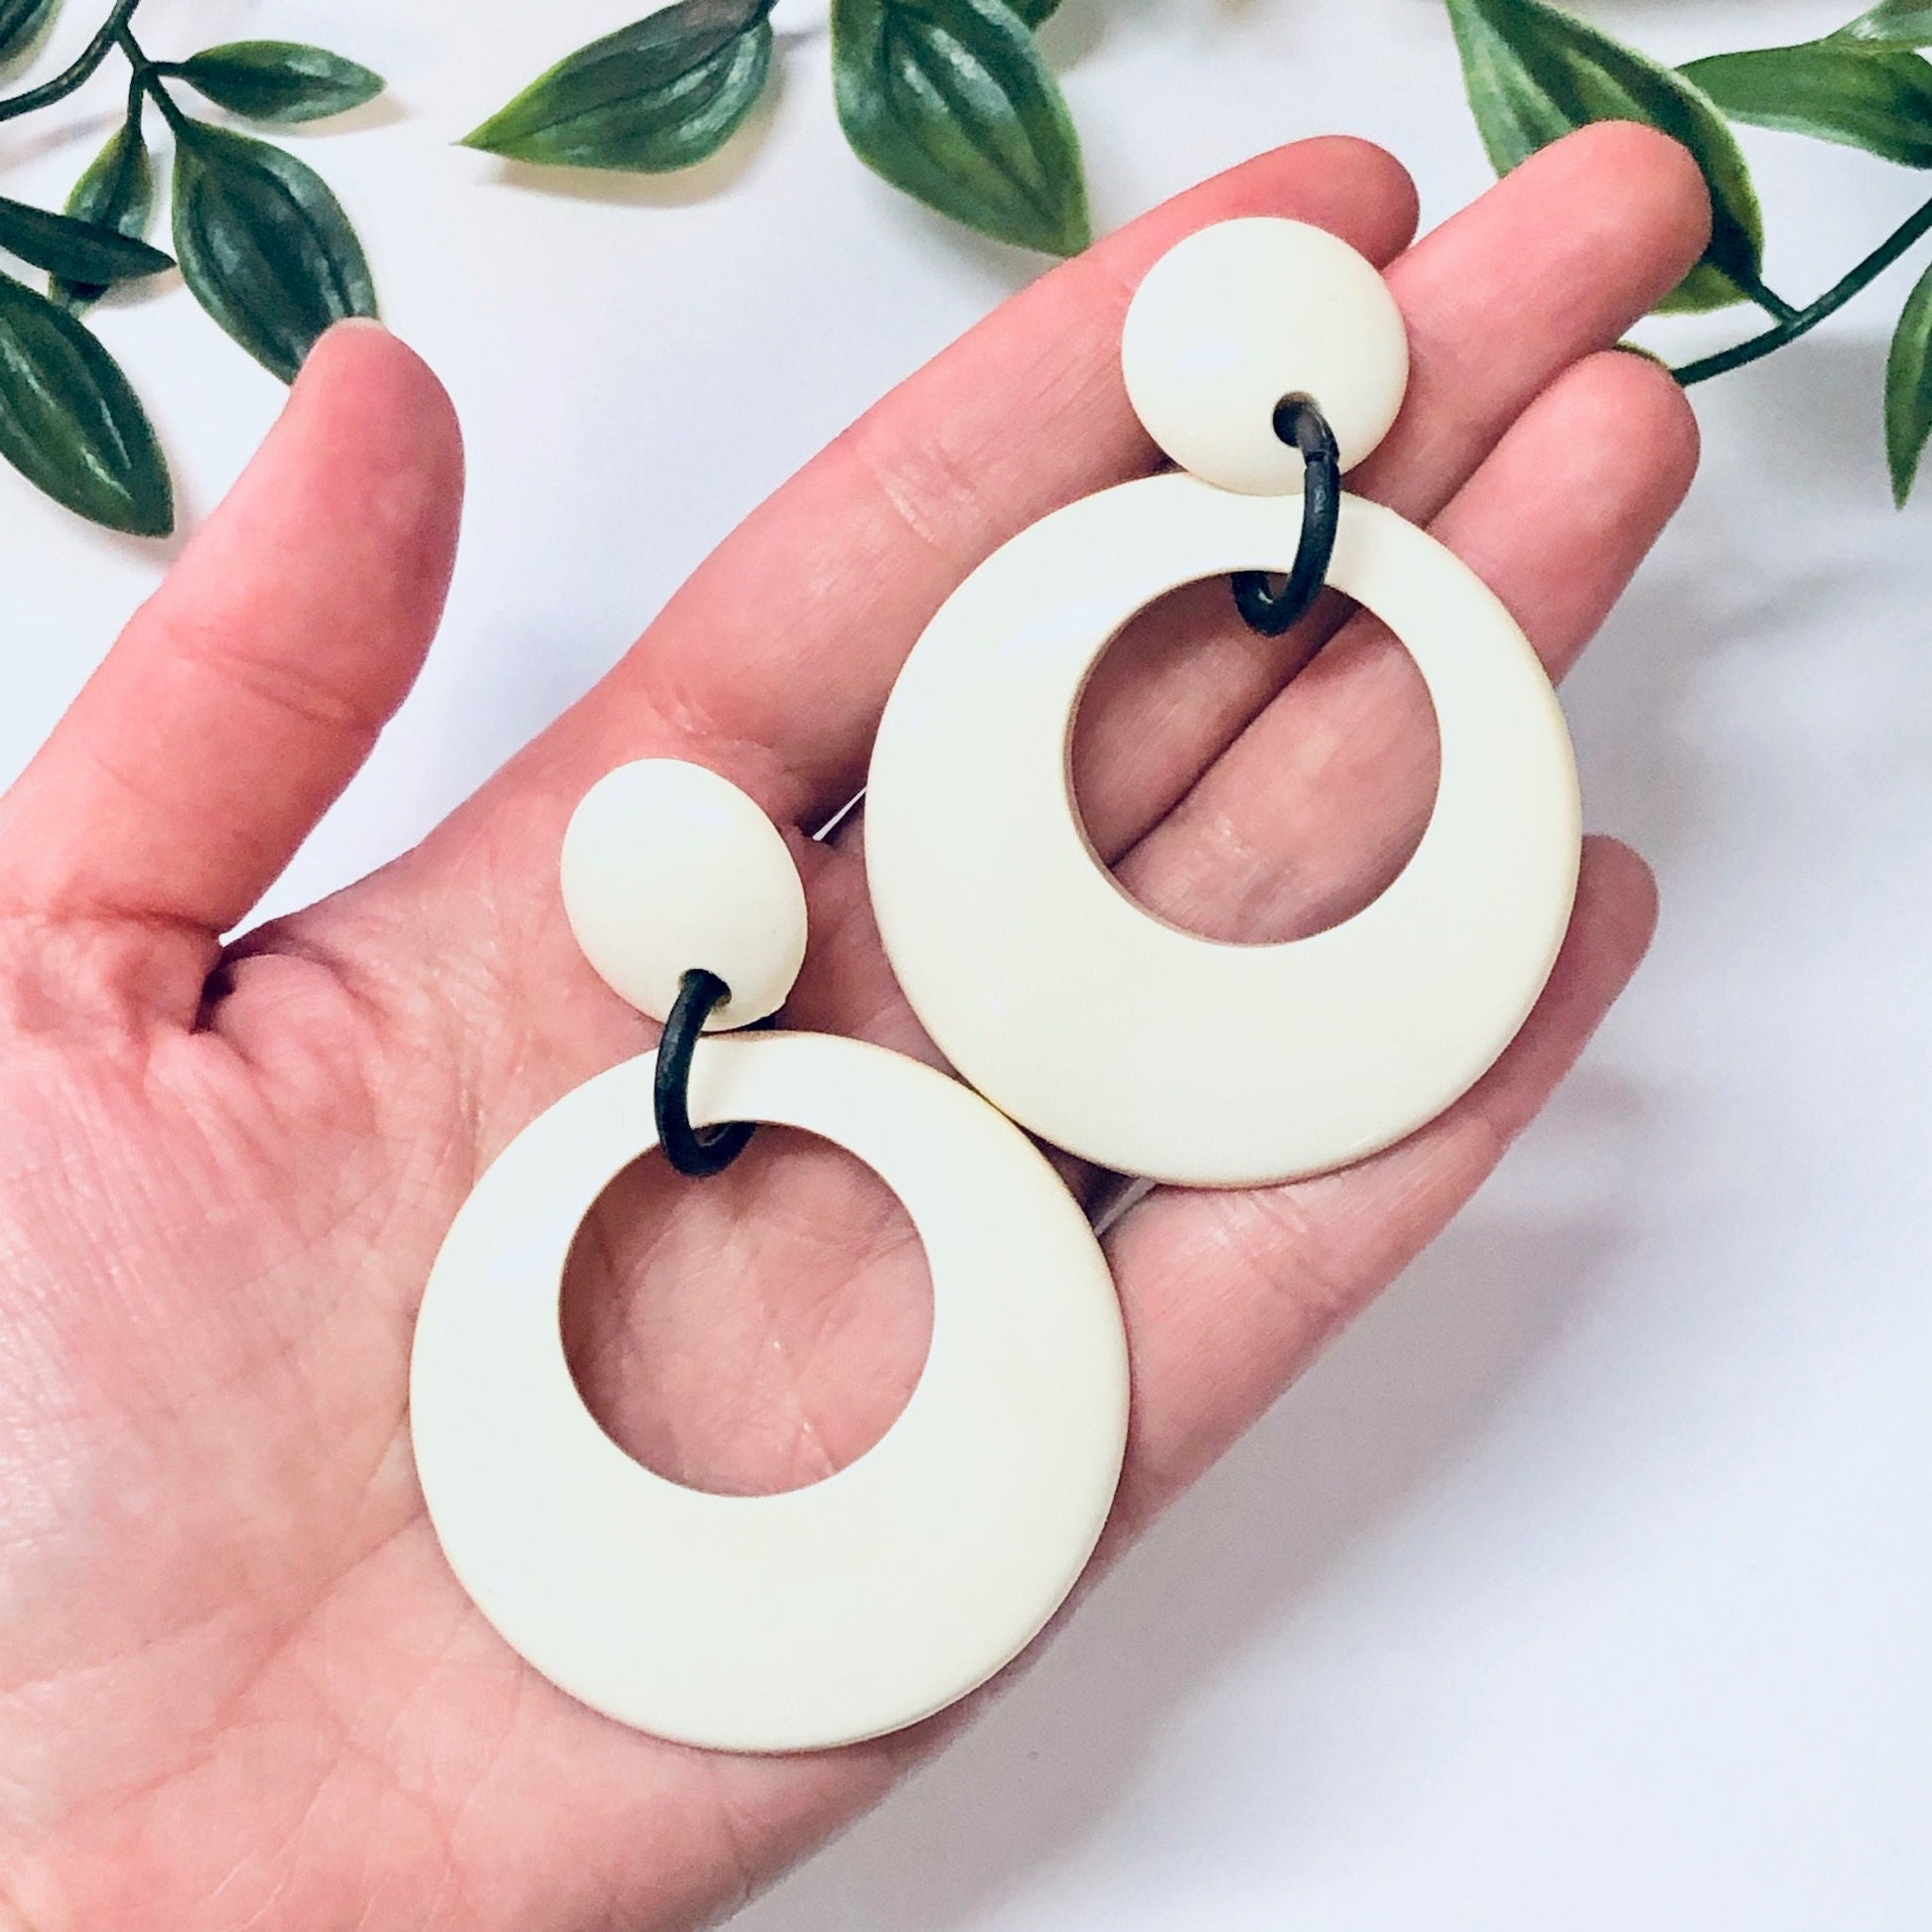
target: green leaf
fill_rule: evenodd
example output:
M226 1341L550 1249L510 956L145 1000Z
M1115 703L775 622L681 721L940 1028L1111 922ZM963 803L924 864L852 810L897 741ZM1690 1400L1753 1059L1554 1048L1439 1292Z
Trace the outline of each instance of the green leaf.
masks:
M317 337L338 320L376 314L375 295L363 251L340 204L316 172L278 147L192 121L178 127L173 200L174 238L184 277L204 308L233 340L284 381L292 380Z
M1884 159L1917 168L1932 167L1932 65L1908 51L1866 51L1830 41L1718 56L1694 62L1682 69L1729 118L1862 148Z
M48 496L98 524L137 535L164 536L174 527L169 474L144 409L116 362L79 320L40 293L0 275L0 454Z
M1907 300L1891 345L1887 365L1884 407L1887 453L1895 500L1902 508L1910 494L1932 427L1932 269L1928 269Z
M168 255L137 238L120 233L113 228L0 198L0 248L64 279L105 286L153 275L174 265Z
M1029 29L1036 30L1058 10L1062 0L1008 0L1008 4Z
M304 123L344 112L363 104L383 91L384 79L366 68L317 47L296 43L262 40L222 44L167 68L218 106L255 122Z
M152 214L154 192L153 172L140 126L138 95L133 109L80 178L68 200L66 213L74 218L139 240ZM86 306L106 292L106 285L96 281L76 281L56 275L53 294L70 306Z
M1710 190L1714 212L1713 237L1701 264L1661 307L1680 311L1727 306L1757 285L1762 251L1761 216L1746 165L1721 114L1696 85L1544 0L1448 0L1470 99L1487 152L1498 173L1505 173L1537 151L1587 123L1629 119L1650 124L1683 143L1697 160Z
M834 90L840 119L851 145L865 163L892 184L950 217L1002 240L1064 256L1086 247L1090 233L1078 141L1059 91L1022 19L1002 0L832 0Z
M37 41L59 8L62 0L0 0L0 64L11 62L24 53Z
M526 162L650 173L687 168L714 153L741 124L768 79L772 45L768 0L680 0L673 5L577 51L553 68L464 139L465 146Z
M1932 46L1932 0L1882 0L1879 4L1831 36L1832 41L1884 48L1919 48Z

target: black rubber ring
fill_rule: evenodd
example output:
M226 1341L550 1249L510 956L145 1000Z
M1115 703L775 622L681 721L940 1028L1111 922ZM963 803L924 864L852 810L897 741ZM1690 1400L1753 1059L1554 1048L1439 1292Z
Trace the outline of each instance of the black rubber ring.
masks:
M1302 452L1306 467L1303 522L1296 558L1283 590L1272 593L1267 572L1240 572L1233 577L1233 596L1243 620L1259 634L1278 638L1308 613L1324 585L1336 540L1341 496L1339 454L1332 430L1311 397L1292 394L1277 405L1272 424L1279 439Z
M658 1141L671 1167L683 1176L706 1177L720 1173L741 1155L755 1132L755 1123L736 1122L699 1132L692 1127L687 1107L692 1055L707 1019L730 995L730 988L721 978L701 968L683 974L679 994L667 1021L658 1046L653 1089L654 1114Z

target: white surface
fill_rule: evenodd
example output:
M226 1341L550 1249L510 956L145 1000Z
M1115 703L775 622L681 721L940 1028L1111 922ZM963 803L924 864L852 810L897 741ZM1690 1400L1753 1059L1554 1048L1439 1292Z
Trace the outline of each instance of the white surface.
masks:
M1379 505L1344 494L1329 581L1378 616L1407 646L1433 701L1442 750L1439 790L1426 832L1402 873L1358 914L1309 937L1272 945L1233 945L1191 935L1150 915L1096 863L1066 783L1073 717L1093 664L1136 612L1177 587L1250 569L1288 570L1301 537L1301 497L1236 494L1179 472L1121 484L1063 508L1006 543L952 594L913 648L884 712L869 775L865 849L875 915L897 981L930 1035L969 1083L1050 1144L1126 1173L1196 1185L1253 1185L1335 1168L1393 1143L1442 1112L1495 1062L1542 992L1570 919L1581 840L1577 775L1563 714L1536 654L1505 608L1468 568L1426 533Z
M1916 262L1796 350L1699 392L1708 460L1692 502L1567 691L1590 824L1633 838L1659 867L1666 908L1655 954L1558 1104L1459 1225L1150 1541L973 1736L742 1921L748 1932L1415 1932L1921 1931L1932 1918L1932 1665L1928 1662L1932 1157L1932 493L1899 518L1888 507L1877 410L1886 335ZM558 55L624 17L605 0L370 7L345 0L173 0L147 30L163 53L245 32L320 39L388 71L404 110L365 131L303 137L362 222L390 315L451 382L471 438L471 508L451 618L421 690L275 899L306 898L392 853L607 666L704 550L814 448L1030 272L905 206L841 152L818 40L794 43L765 136L704 185L535 192L448 142ZM1071 0L1051 31L1106 224L1272 141L1336 128L1380 138L1411 163L1433 222L1487 184L1438 0ZM155 575L152 553L80 531L0 473L6 764L24 759ZM153 401L197 514L214 498L268 423L278 392L178 294L107 310L101 326ZM1787 136L1746 133L1769 210L1773 284L1809 297L1926 195L1926 179ZM1850 0L1617 0L1596 16L1671 59L1805 37L1856 11ZM87 133L56 149L37 125L0 135L9 193L63 194L112 113L111 90L74 105ZM1650 332L1681 353L1734 339L1736 317Z
M564 1097L504 1149L459 1213L434 1267L414 1338L410 1408L417 1466L433 1522L456 1574L502 1636L557 1684L619 1721L685 1742L767 1752L842 1744L912 1724L978 1687L1037 1634L1085 1566L1111 1507L1127 1437L1127 1347L1110 1274L1084 1216L1051 1167L1019 1130L965 1087L927 1065L862 1042L805 1033L710 1040L694 1056L690 1100L694 1125L762 1120L808 1130L854 1152L897 1194L922 1242L933 1285L930 1352L904 1409L875 1447L825 1480L772 1496L717 1495L682 1487L632 1461L590 1417L565 1360L558 1313L565 1260L579 1224L613 1176L648 1148L655 1053L622 1062Z
M563 838L559 868L562 901L575 938L595 969L621 998L661 1023L668 1020L687 972L709 970L731 990L705 1021L705 1032L747 1027L781 1007L802 967L808 936L807 904L797 866L775 825L746 793L713 770L680 759L634 760L608 773L589 790L574 811Z
M1275 409L1288 395L1308 395L1329 421L1344 471L1362 462L1386 436L1400 410L1409 374L1408 339L1401 313L1377 269L1355 250L1320 228L1285 219L1249 217L1210 224L1179 240L1142 279L1129 306L1122 336L1122 371L1131 404L1153 441L1178 465L1224 489L1279 495L1300 486L1305 459L1274 432Z

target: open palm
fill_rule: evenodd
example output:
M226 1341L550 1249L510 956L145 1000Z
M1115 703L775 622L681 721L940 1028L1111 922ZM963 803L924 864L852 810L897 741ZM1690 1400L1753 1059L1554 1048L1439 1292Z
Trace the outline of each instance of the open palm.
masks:
M839 440L723 545L611 675L416 849L341 896L222 947L401 700L435 628L455 543L462 471L456 427L434 378L379 328L350 324L321 344L263 450L0 809L0 1926L37 1932L311 1927L580 1929L681 1926L723 1913L876 1796L958 1719L848 1750L769 1760L706 1754L626 1731L578 1706L520 1663L470 1605L443 1563L414 1482L404 1408L411 1319L439 1240L486 1162L544 1106L653 1037L577 956L557 899L555 854L571 807L605 769L644 755L688 757L742 783L787 828L811 893L813 948L786 1022L929 1054L872 933L855 820L819 844L805 837L855 793L895 670L940 600L1001 540L1073 497L1154 467L1117 377L1118 327L1137 276L1183 231L1233 213L1287 213L1333 228L1389 268L1415 340L1416 376L1402 424L1352 485L1431 525L1498 590L1558 673L1588 636L1688 483L1696 438L1677 388L1644 359L1605 351L1702 247L1705 196L1689 159L1659 138L1619 126L1575 136L1406 253L1415 198L1397 165L1358 142L1313 141L1262 158L1166 206L1020 295ZM767 1129L728 1175L693 1183L645 1161L609 1191L579 1239L565 1302L572 1364L604 1426L654 1468L709 1488L769 1489L817 1478L878 1440L916 1377L930 1314L916 1239L881 1185L835 1149ZM1358 617L1289 685L1321 623L1278 644L1248 634L1212 584L1163 601L1110 651L1082 712L1075 770L1092 838L1146 904L1217 937L1278 938L1333 921L1393 875L1427 815L1434 769L1429 704L1399 647ZM1573 1058L1647 941L1651 889L1636 859L1592 842L1567 950L1527 1031L1473 1094L1417 1137L1339 1175L1252 1192L1152 1191L1108 1231L1136 1368L1129 1466L1105 1549L1115 1549L1209 1461L1461 1203ZM1110 1177L1069 1171L1097 1206Z

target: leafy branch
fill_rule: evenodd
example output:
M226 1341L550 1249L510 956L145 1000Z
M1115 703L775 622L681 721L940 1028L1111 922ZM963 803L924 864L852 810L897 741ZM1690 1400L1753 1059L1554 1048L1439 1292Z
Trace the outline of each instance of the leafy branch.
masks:
M65 70L0 102L0 123L68 98L118 54L129 69L125 115L59 212L0 198L0 252L48 273L47 293L0 273L0 454L55 499L109 527L157 535L173 524L169 475L140 401L83 317L106 291L179 267L192 293L225 333L286 381L331 322L376 311L372 280L353 227L322 179L288 151L187 111L180 89L253 123L301 124L362 104L383 88L379 76L323 49L273 41L226 44L176 63L149 59L131 31L139 0L115 0L98 29ZM1752 304L1770 326L1676 371L1687 386L1746 365L1801 340L1932 233L1929 202L1812 302L1798 306L1764 283L1762 210L1730 123L1753 123L1854 146L1896 165L1932 170L1932 0L1884 0L1821 41L1708 57L1671 69L1547 0L1446 0L1479 130L1499 173L1587 122L1632 118L1660 128L1690 149L1712 193L1714 228L1704 257L1661 308L1684 313ZM1089 225L1078 136L1033 37L1058 0L831 0L835 111L856 155L891 184L961 223L1017 245L1067 255L1087 245ZM523 163L651 173L690 168L744 127L773 73L772 0L679 0L563 58L466 138L469 146ZM1932 438L1932 267L1904 303L1888 360L1883 417L1894 493L1905 502ZM147 241L156 188L145 123L152 109L172 137L172 259ZM0 0L0 67L39 41L62 0Z
M1770 320L1768 330L1676 371L1687 386L1745 365L1802 339L1932 232L1932 204L1912 216L1814 302L1794 305L1763 281L1763 214L1731 121L1784 129L1861 148L1899 166L1932 169L1932 69L1917 50L1932 46L1932 0L1883 0L1834 34L1817 42L1714 56L1673 70L1547 0L1446 0L1480 133L1499 174L1585 124L1612 119L1645 121L1683 143L1697 160L1712 195L1713 234L1701 262L1660 307L1679 314L1752 304ZM1007 241L1062 255L1086 246L1089 230L1078 138L1032 36L1058 0L831 0L832 63L837 116L856 154L887 181L963 224ZM688 167L716 152L747 120L772 72L771 0L680 0L566 57L472 133L466 144L515 161L653 174ZM1908 298L1893 343L1886 382L1886 442L1896 499L1906 501L1932 434L1932 270Z
M277 376L290 381L318 336L336 320L376 313L372 280L352 225L320 176L285 150L189 113L175 90L180 85L238 118L260 123L303 123L342 112L375 97L384 82L366 69L318 48L272 41L229 43L177 63L150 60L131 30L139 0L119 0L70 66L47 81L0 101L0 123L65 100L118 55L128 71L125 113L59 212L0 197L0 251L48 274L47 293L0 272L0 455L53 499L101 525L143 536L167 535L173 526L172 483L152 426L127 376L83 320L86 311L111 288L152 278L175 266L200 304L232 339ZM155 207L155 172L145 133L151 107L172 136L172 257L145 240ZM0 0L0 64L16 58L47 29L61 0Z
M1932 46L1932 0L1883 0L1829 37L1798 45L1712 56L1673 70L1656 63L1547 0L1448 0L1470 101L1491 162L1503 173L1549 142L1592 121L1643 121L1683 141L1697 160L1713 198L1712 243L1691 276L1662 306L1667 310L1714 309L1748 301L1770 316L1771 328L1675 371L1687 386L1752 363L1796 342L1844 307L1932 232L1932 202L1919 209L1855 264L1833 287L1804 307L1791 305L1761 281L1762 221L1748 170L1727 123L1743 122L1852 146L1898 165L1932 170L1932 69L1917 50ZM1928 268L1905 302L1888 357L1884 405L1886 446L1895 499L1907 501L1932 435L1932 268Z
M857 157L892 185L971 228L1011 243L1064 256L1086 247L1090 230L1078 139L1056 82L1034 45L1034 31L1051 14L1058 0L832 0L831 35L835 105L841 126ZM744 124L772 72L771 0L680 0L568 56L468 136L466 145L516 161L654 174L688 167L714 153Z

